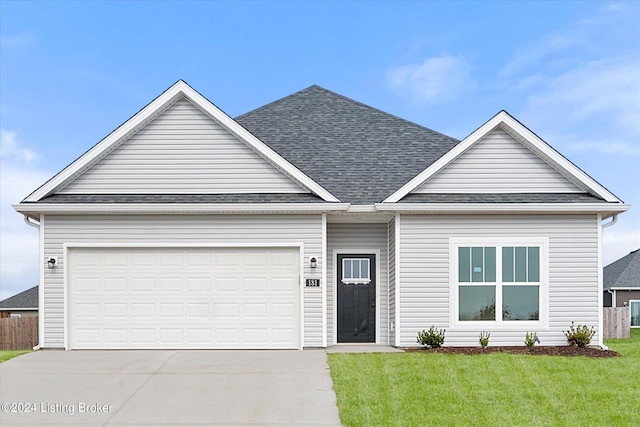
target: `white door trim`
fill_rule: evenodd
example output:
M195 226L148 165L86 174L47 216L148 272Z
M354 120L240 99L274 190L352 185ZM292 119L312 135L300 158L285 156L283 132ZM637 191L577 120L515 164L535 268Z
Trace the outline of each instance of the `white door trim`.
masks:
M334 248L332 252L333 273L332 276L332 305L333 309L332 330L332 340L331 345L337 345L337 254L373 254L376 258L376 293L375 291L376 301L375 344L380 345L380 270L380 249Z

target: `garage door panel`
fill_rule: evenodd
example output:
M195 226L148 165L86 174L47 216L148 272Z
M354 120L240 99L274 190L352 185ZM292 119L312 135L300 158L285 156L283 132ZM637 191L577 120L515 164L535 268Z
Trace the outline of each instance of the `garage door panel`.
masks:
M75 248L70 250L68 295L69 313L69 344L71 348L298 348L300 339L299 290L299 250L295 248L239 248L229 249L193 248L187 249Z

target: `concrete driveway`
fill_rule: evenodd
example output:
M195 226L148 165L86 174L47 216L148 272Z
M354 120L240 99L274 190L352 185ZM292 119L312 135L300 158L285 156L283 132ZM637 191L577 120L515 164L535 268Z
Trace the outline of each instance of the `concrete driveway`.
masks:
M341 425L324 350L282 351L50 351L30 353L0 364L0 425L251 425Z

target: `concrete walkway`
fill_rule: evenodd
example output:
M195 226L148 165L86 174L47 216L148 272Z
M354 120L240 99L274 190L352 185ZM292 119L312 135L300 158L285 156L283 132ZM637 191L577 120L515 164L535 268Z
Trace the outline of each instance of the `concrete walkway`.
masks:
M334 393L324 350L282 351L49 351L34 352L0 364L0 400L3 404L0 414L0 425L129 425L322 425L339 426L340 421Z

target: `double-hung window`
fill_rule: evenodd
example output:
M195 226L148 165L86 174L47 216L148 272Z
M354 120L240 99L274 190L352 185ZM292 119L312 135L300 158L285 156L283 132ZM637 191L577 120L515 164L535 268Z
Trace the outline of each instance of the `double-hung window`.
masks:
M452 322L458 326L483 324L532 326L546 323L546 301L547 239L524 239L451 239L452 280L451 293L452 302Z

